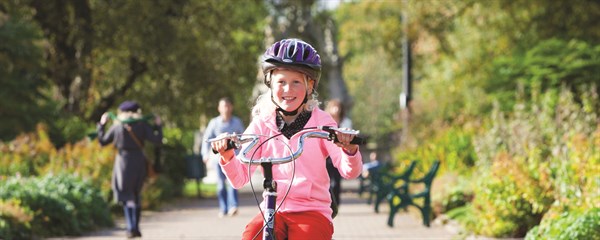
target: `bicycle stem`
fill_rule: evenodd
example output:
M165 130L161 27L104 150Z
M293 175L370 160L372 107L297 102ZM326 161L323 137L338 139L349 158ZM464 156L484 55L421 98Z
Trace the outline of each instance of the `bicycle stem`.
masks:
M260 164L262 165L264 178L263 184L265 195L265 211L263 217L264 221L263 238L265 240L273 240L274 238L275 210L277 195L277 183L273 180L272 169L273 164L269 162L265 162Z

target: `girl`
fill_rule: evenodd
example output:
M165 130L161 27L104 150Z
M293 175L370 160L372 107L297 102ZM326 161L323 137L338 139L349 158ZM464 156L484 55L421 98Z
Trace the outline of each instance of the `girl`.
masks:
M329 114L318 108L316 92L321 72L321 62L320 57L311 45L298 39L284 39L272 45L263 55L261 61L265 84L269 87L269 91L260 96L252 110L254 118L244 133L265 136L283 135L280 140L267 141L251 156L246 156L256 159L263 157L280 157L289 155L287 145L294 148L304 128L320 126L338 126ZM307 139L304 146L306 150L295 162L273 165L273 178L277 185L277 205L279 209L275 218L275 239L331 239L333 234L331 200L329 192L330 182L326 167L326 157L330 156L342 177L349 179L359 177L362 167L362 161L358 145L350 144L355 135L338 133L339 143L313 138ZM220 164L233 186L238 189L249 182L248 167L235 156L233 149L227 150L227 140L212 142L212 148L220 153ZM243 239L253 239L262 235L263 217L259 212L248 224L243 234ZM282 201L289 187L291 189L284 201Z

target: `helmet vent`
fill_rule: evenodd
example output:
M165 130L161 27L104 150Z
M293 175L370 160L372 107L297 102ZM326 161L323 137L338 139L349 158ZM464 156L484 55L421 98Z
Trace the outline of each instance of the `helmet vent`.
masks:
M265 75L276 68L281 67L286 67L298 71L305 74L310 78L316 81L315 86L316 89L321 73L321 60L319 55L311 45L299 39L284 39L273 44L262 56L261 65L262 70ZM268 84L268 80L265 78L265 84Z
M310 57L310 50L307 48L305 48L302 55L302 59L305 61L309 59L308 58Z

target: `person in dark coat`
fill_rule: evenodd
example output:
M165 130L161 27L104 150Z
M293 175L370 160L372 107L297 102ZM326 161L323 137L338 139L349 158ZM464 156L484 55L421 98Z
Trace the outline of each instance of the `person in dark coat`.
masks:
M127 238L141 237L139 226L141 214L141 192L144 181L147 176L147 159L143 151L143 144L147 141L151 142L156 145L161 144L162 138L162 133L161 120L159 116L154 117L154 126L152 126L142 117L140 105L134 101L124 101L119 107L117 116L109 130L105 132L105 126L110 116L107 112L103 114L97 126L98 138L101 145L104 146L113 143L118 152L115 159L112 177L112 188L115 200L123 205L127 227Z

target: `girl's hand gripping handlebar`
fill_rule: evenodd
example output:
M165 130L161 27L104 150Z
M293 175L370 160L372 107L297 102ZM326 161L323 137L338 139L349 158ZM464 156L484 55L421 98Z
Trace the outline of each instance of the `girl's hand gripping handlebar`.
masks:
M321 126L317 128L324 131L329 132L329 139L333 142L339 147L343 149L347 154L353 155L357 152L358 148L358 144L364 143L363 139L356 135L360 132L356 130L325 126Z
M365 139L361 137L357 136L358 135L360 131L351 129L346 129L328 126L319 126L318 129L328 132L330 134L330 138L329 140L333 141L335 143L340 143L340 141L338 138L338 133L353 135L354 136L350 142L348 143L351 144L362 145L366 143Z
M216 144L212 144L212 143L221 141L222 140L227 140L225 149L223 150L236 149L242 146L241 145L241 144L237 136L239 136L236 134L224 133L212 139L208 139L207 142L211 143L212 151L212 152L216 154L220 152L216 148L215 150L215 145L219 145L218 143Z

